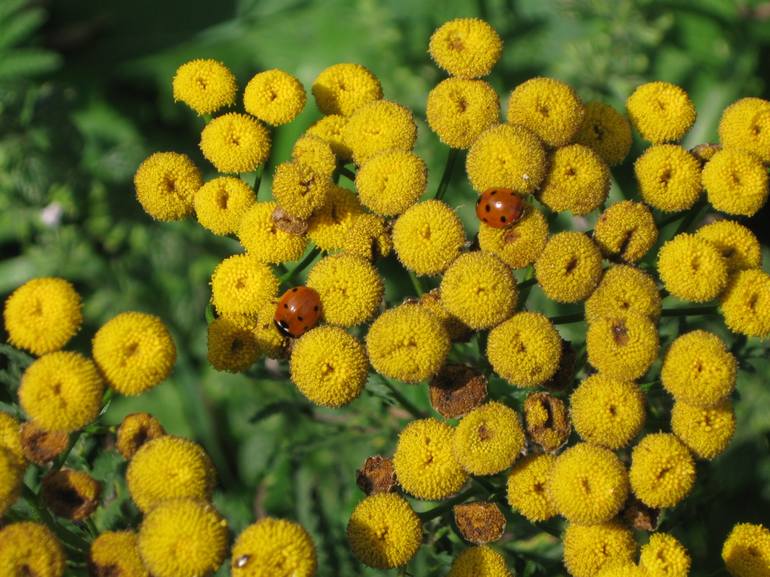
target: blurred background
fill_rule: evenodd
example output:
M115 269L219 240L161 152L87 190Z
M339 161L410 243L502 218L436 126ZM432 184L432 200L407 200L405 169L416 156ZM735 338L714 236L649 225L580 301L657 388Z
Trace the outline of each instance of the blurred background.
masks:
M143 397L115 400L106 418L114 425L127 413L140 410L155 413L169 432L192 438L206 446L221 476L215 502L237 532L259 515L285 516L303 523L319 545L319 576L375 575L352 560L343 536L349 513L362 496L355 483L355 471L369 454L391 454L398 432L408 417L375 381L351 407L335 412L311 408L286 379L286 363L261 363L246 375L219 374L206 363L206 310L210 272L222 258L241 250L236 240L213 237L192 219L172 224L152 222L135 200L132 178L139 163L153 151L171 150L189 153L210 178L214 172L196 149L203 121L171 98L171 79L178 65L193 58L216 58L232 68L242 87L254 73L277 66L297 76L308 90L322 68L344 61L363 63L381 79L386 97L405 104L423 120L426 94L444 76L427 58L427 42L435 27L456 16L478 16L488 20L506 40L503 55L490 80L502 98L519 82L535 75L550 75L569 82L585 100L599 98L619 108L636 85L649 80L669 80L689 90L699 117L684 146L716 140L716 125L723 108L741 96L770 97L770 2L727 0L391 0L216 0L52 1L0 0L0 298L33 276L56 275L72 280L84 298L86 323L73 346L88 353L90 338L100 324L121 311L140 310L158 314L172 327L180 355L173 377ZM696 493L661 522L689 547L695 560L693 574L711 577L720 573L719 550L730 527L737 521L770 521L770 367L765 346L755 343L751 359L743 359L739 385L738 432L729 451L712 463L700 466ZM518 522L503 547L511 565L522 576L563 574L558 540ZM410 566L412 576L443 575L460 543L449 529L433 523L429 545ZM84 442L74 454L120 492L121 458ZM430 167L429 191L437 186L448 152L420 119L417 150ZM286 160L294 139L320 116L311 97L301 117L276 132L272 163ZM470 236L476 231L470 215L475 197L458 169L447 199L466 217ZM96 519L99 528L122 527L133 519L122 498L113 499ZM388 277L389 303L411 293L408 279L394 274ZM629 162L615 175L625 196L634 196ZM768 244L767 210L749 223ZM2 380L21 362L4 348ZM424 386L404 391L417 405L428 407ZM581 325L571 326L578 341Z

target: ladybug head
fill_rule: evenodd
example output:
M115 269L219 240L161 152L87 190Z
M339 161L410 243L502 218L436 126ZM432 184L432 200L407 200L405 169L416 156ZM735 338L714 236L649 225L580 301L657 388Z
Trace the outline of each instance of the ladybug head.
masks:
M295 336L291 332L289 326L287 322L283 320L275 320L274 322L277 328L282 335L293 338Z

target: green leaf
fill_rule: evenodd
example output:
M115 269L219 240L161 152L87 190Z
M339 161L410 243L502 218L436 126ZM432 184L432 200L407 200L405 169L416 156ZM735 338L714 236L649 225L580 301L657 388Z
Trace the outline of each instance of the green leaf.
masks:
M0 27L0 50L11 47L20 43L31 35L44 21L46 17L45 12L41 9L28 9L18 13L13 17L5 21Z
M11 51L5 54L0 62L0 80L5 80L18 77L39 75L50 72L58 67L61 59L57 54L40 49L30 48L24 48Z

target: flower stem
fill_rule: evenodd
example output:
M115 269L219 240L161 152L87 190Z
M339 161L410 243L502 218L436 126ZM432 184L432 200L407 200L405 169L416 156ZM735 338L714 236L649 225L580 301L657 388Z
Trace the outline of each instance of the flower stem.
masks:
M663 309L660 316L667 317L680 317L685 316L708 315L716 314L717 310L717 305L709 305L705 306L700 306L686 307L667 309Z
M279 282L282 284L291 282L293 278L313 262L321 252L321 248L315 247L305 256L305 258L281 277Z
M344 166L340 166L337 168L337 172L345 177L352 182L354 182L356 177L355 173Z
M584 321L584 312L577 312L579 313L574 313L562 315L551 317L549 319L554 325L575 323Z
M440 516L449 511L457 504L461 503L478 494L478 488L472 487L465 491L446 501L434 508L418 514L418 515L423 523L432 519Z
M425 291L420 280L413 271L409 270L408 273L413 286L418 297L423 295Z
M418 419L426 418L426 414L418 408L410 401L391 383L387 380L383 378L383 382L389 390L396 401L407 411L413 416Z
M459 149L450 149L442 176L435 197L436 200L442 200L445 195L447 189L450 182L453 169L459 154Z

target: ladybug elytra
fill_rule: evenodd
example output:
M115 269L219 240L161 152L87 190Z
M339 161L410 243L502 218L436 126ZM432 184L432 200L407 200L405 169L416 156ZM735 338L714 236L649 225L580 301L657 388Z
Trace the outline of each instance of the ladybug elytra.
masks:
M288 290L280 297L274 317L275 325L281 333L288 337L297 338L317 325L321 314L321 306L319 294L314 289L304 286L299 286Z
M476 205L476 213L478 218L487 225L494 228L505 228L514 224L520 220L524 214L525 204L522 198L511 189L505 188L489 188L478 199Z

